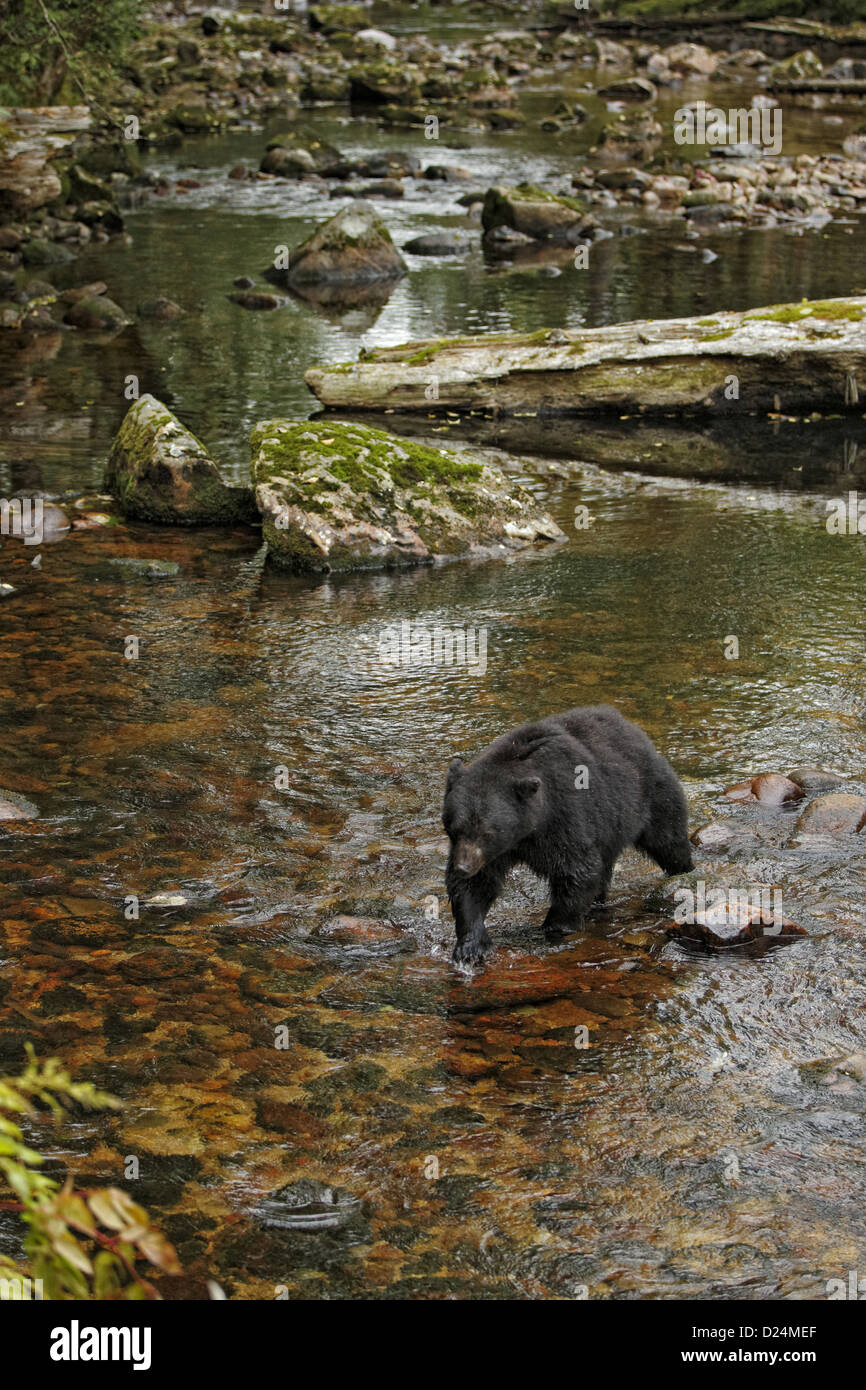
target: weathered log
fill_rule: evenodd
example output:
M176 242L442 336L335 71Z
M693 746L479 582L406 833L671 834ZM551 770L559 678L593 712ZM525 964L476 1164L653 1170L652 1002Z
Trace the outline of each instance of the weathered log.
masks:
M866 387L866 296L785 305L692 318L627 323L601 328L418 341L397 347L375 349L357 363L313 368L306 373L307 384L325 407L344 410L471 411L586 416L619 415L635 411L686 417L854 408Z
M857 79L808 78L770 81L767 87L768 92L785 94L808 93L833 93L866 96L866 80Z

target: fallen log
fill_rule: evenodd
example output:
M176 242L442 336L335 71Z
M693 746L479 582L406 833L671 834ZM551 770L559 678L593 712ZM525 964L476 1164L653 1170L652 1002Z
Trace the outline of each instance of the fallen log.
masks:
M356 411L487 412L494 415L532 412L542 415L601 416L634 412L682 417L852 409L862 415L866 401L866 296L784 305L691 318L634 322L593 329L426 340L368 351L358 363L311 368L305 375L307 384L325 408Z
M815 93L831 93L843 95L866 96L866 80L857 79L804 78L785 80L771 80L766 87L768 92L780 94Z

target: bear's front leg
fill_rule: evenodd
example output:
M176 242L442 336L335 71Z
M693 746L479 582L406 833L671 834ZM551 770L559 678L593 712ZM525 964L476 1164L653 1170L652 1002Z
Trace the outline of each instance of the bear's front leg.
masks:
M446 884L454 918L457 937L457 941L453 954L453 961L471 964L479 964L491 942L485 926L486 914L501 889L504 873L489 867L481 870L471 878L458 874L449 860L446 876Z
M582 877L552 878L550 882L551 903L543 924L543 930L549 938L558 938L566 931L579 927L596 899L597 894L604 881L599 863L599 873L594 872L587 878Z

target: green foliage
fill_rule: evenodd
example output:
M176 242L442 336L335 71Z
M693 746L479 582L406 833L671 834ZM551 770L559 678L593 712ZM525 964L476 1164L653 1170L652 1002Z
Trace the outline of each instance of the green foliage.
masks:
M59 1119L72 1104L92 1109L119 1109L119 1101L88 1083L76 1083L56 1059L38 1062L28 1044L28 1064L19 1076L0 1078L0 1175L15 1199L0 1201L0 1207L19 1212L28 1229L23 1243L29 1266L25 1271L0 1254L0 1280L31 1278L41 1281L45 1300L137 1299L160 1297L135 1266L140 1258L156 1269L175 1274L181 1270L173 1247L151 1223L149 1214L118 1188L74 1189L70 1179L63 1186L40 1171L44 1156L26 1144L23 1131L12 1115L36 1116L42 1107ZM6 1287L0 1283L0 1299Z
M0 106L49 104L61 96L78 102L92 95L137 33L142 0L0 0Z

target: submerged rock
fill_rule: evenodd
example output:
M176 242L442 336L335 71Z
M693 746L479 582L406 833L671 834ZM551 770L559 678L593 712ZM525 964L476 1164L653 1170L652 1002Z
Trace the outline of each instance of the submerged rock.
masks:
M228 300L248 310L265 311L277 309L287 302L280 297L271 293L258 291L238 291L229 295Z
M253 1214L264 1226L300 1233L316 1233L341 1230L347 1227L366 1227L363 1201L343 1189L328 1187L317 1179L302 1178L287 1185L260 1202L253 1210Z
M290 569L325 572L363 568L389 568L427 563L437 556L491 556L522 548L537 541L558 541L565 537L556 524L523 489L486 464L356 424L271 420L258 425L252 435L252 475L270 553L276 562Z
M33 820L38 818L39 814L38 808L20 794L0 788L0 821L13 820Z
M737 833L737 828L732 822L711 822L696 829L689 837L692 844L699 848L707 850L723 850L728 848Z
M761 905L746 901L741 903L725 903L695 914L695 920L687 923L673 922L668 925L669 935L693 947L713 952L739 952L750 955L759 955L775 947L808 935L806 930L780 914L763 910Z
M443 256L468 251L468 244L455 233L443 231L422 234L413 238L405 244L402 249L412 254L423 256Z
M185 316L186 312L183 308L169 298L160 296L154 299L145 301L138 305L138 316L145 319L166 322L175 321Z
M652 82L644 78L633 76L612 83L598 90L597 95L607 100L632 101L644 103L655 101L658 96L658 90Z
M94 297L80 299L69 308L64 317L64 323L81 330L99 332L116 332L129 325L132 321L121 307L103 294Z
M249 490L225 485L216 465L198 439L182 425L170 410L150 395L144 395L130 407L113 444L106 471L106 486L118 500L124 514L144 520L180 525L227 524L254 519L254 508Z
M574 244L589 234L595 224L580 201L575 198L556 196L525 182L515 188L491 187L486 193L482 213L482 225L486 234L504 225L533 240L551 241L566 244Z
M107 562L108 566L120 569L134 575L139 575L151 578L167 578L177 576L180 572L180 565L174 561L124 556L110 558Z
M290 253L287 267L271 266L265 273L267 280L287 288L301 289L322 286L360 286L374 282L395 280L407 273L407 267L393 243L389 232L373 208L365 202L355 202L342 210L316 230L314 234Z
M664 129L645 106L626 112L622 112L604 126L599 138L598 153L606 158L641 162L646 159L662 139Z
M810 765L803 765L790 770L788 776L793 781L803 788L804 792L808 793L825 792L838 785L843 779L842 775Z
M866 825L866 798L849 793L829 793L818 797L803 811L794 828L795 836L843 836L861 831Z

